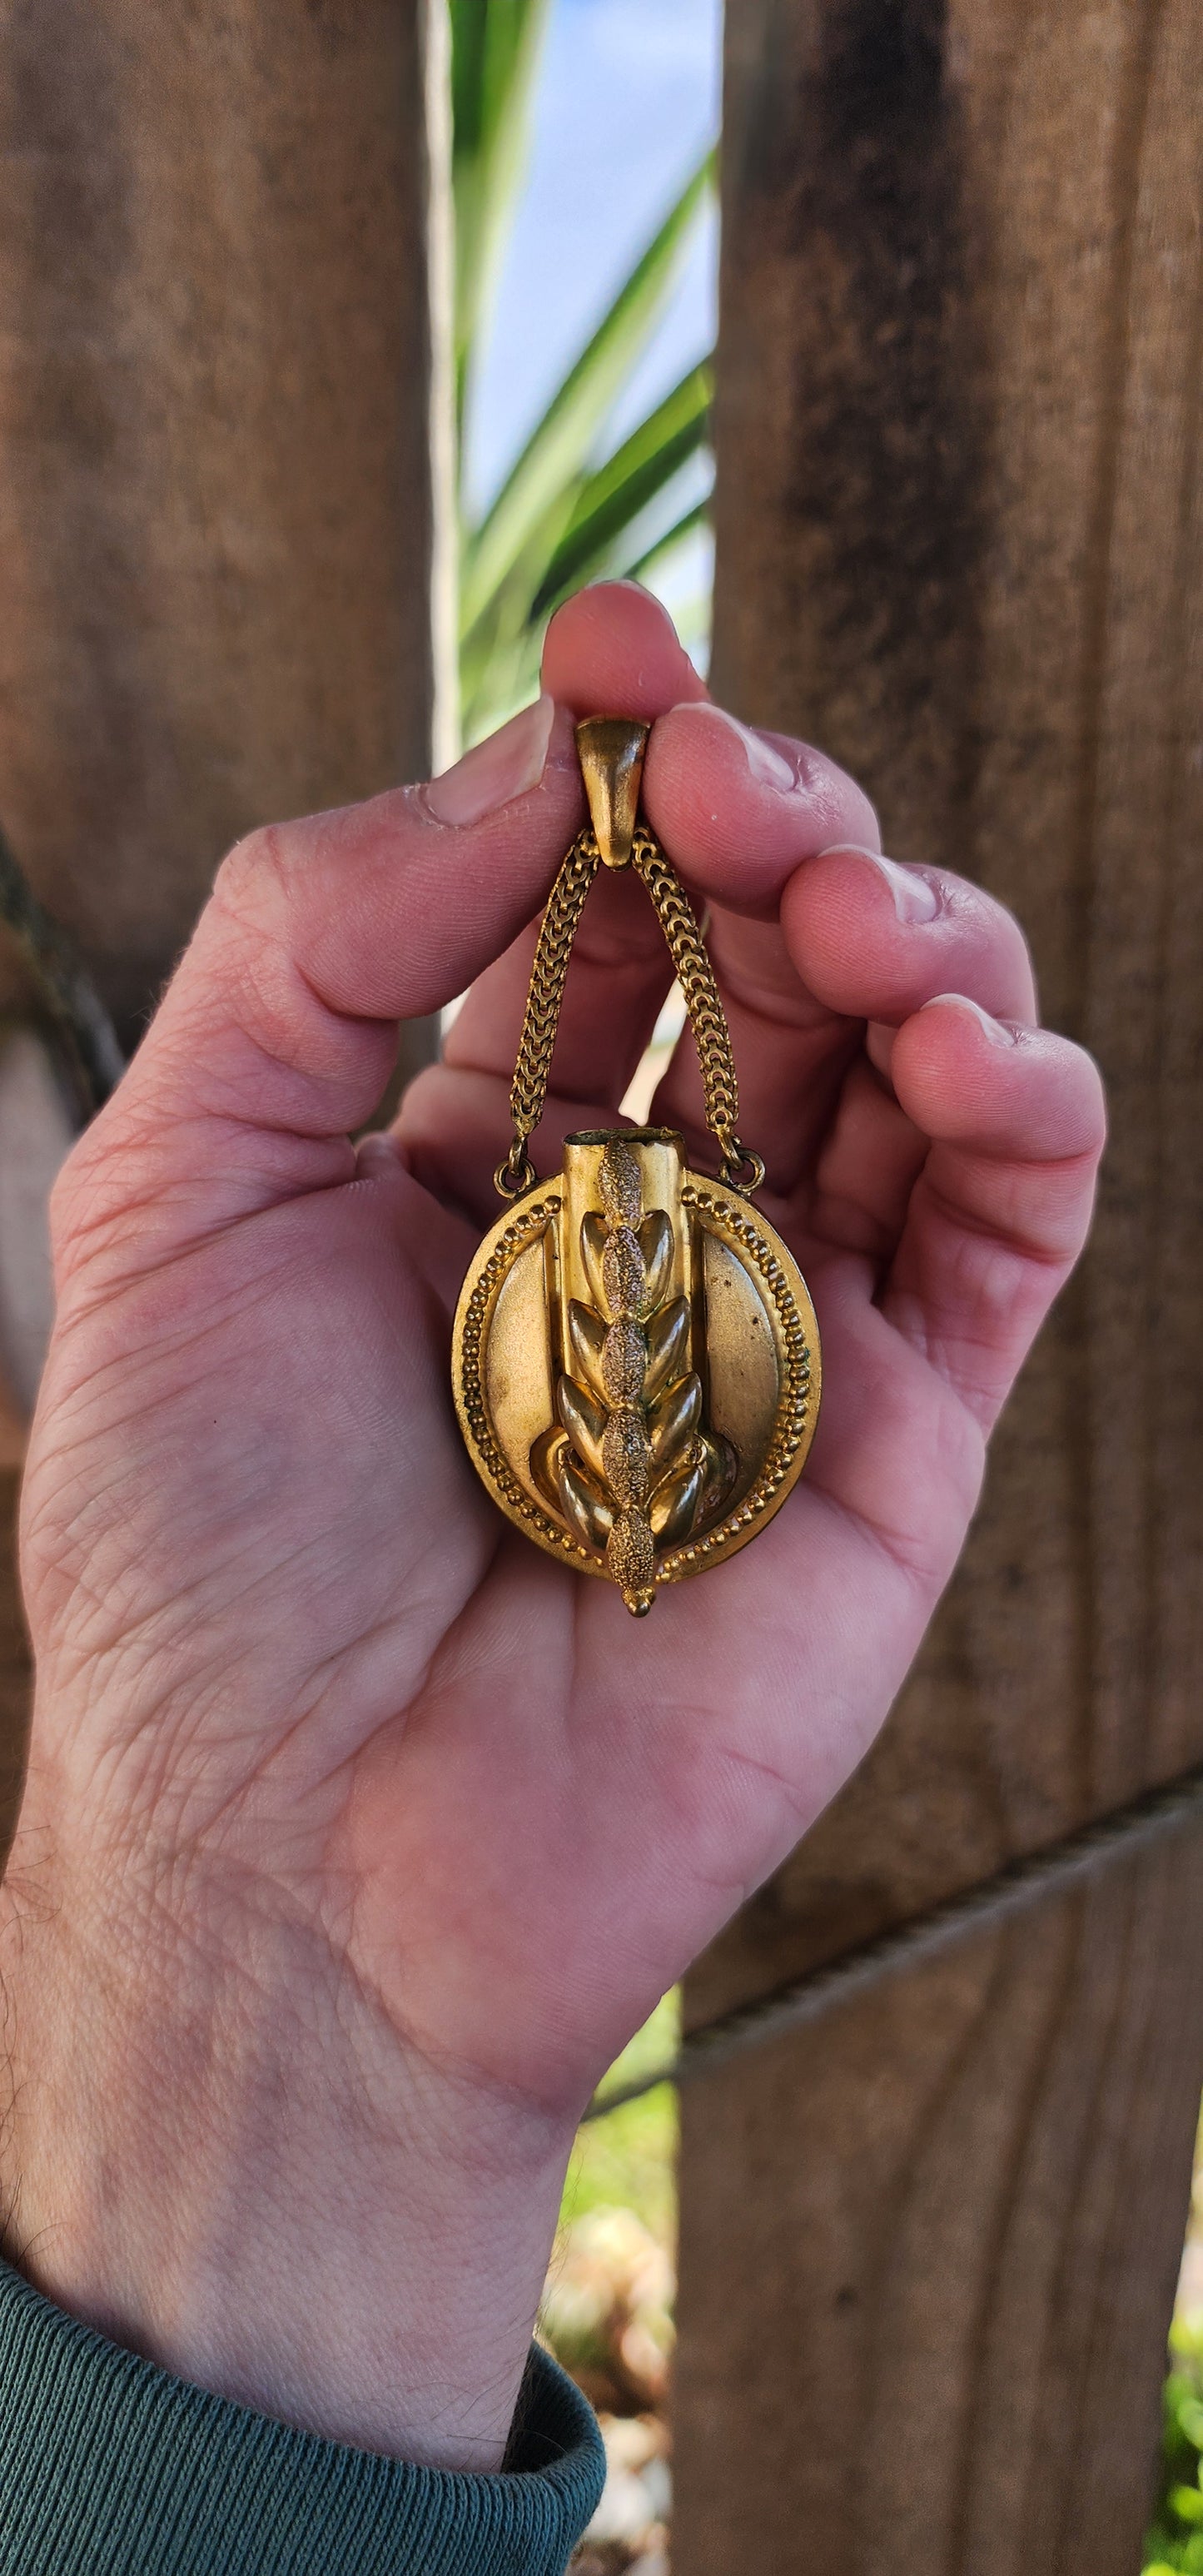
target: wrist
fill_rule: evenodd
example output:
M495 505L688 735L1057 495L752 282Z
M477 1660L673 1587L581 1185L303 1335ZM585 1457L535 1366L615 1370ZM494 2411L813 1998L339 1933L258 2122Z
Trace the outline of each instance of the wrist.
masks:
M361 2447L440 2466L487 2470L500 2465L519 2387L572 2139L572 2121L491 2091L411 2050L309 1922L266 1910L260 1885L252 1921L230 1897L221 1941L189 1902L187 1935L167 1909L100 1871L47 1864L35 1887L12 1871L4 1889L2 1964L13 2075L3 2172L7 2256L55 2303L182 2377L300 2427Z

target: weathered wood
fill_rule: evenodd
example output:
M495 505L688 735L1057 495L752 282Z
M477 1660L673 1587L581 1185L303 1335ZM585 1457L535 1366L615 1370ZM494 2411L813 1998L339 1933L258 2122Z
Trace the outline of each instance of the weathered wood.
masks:
M982 1936L917 1979L904 2003L883 1991L683 2098L686 2150L674 2568L855 2572L1109 2570L1136 2576L1198 2105L1197 1954L1203 1927L1203 1847L1196 1838L1172 1878L1156 1857L1121 1870L1107 1886L1048 1906L1038 1927ZM1173 2184L1173 2227L1148 2221Z
M41 898L74 934L129 1040L185 940L223 850L259 821L357 797L429 768L434 701L431 607L438 514L431 406L441 397L430 320L431 161L426 122L428 0L204 0L165 0L149 16L138 0L6 0L0 22L0 815Z
M444 380L431 286L443 213L441 15L429 0L159 0L4 0L0 29L0 818L38 894L73 936L130 1044L187 937L223 851L259 821L358 797L430 769L436 713L436 628L446 530ZM15 1781L26 1683L14 1603L0 1611L0 1810ZM411 1065L431 1052L430 1026L415 1023L402 1050ZM26 1301L5 1323L31 1351Z
M1108 1073L1114 1129L1093 1253L1044 1338L999 1436L986 1500L937 1632L878 1750L833 1812L692 1976L692 2020L770 1987L1203 1754L1203 1382L1203 1194L1198 997L1203 990L1203 614L1199 453L1203 196L1193 114L1203 68L1203 22L1184 0L1109 0L1087 13L984 0L730 0L719 410L717 691L751 719L813 735L870 784L895 853L963 867L1017 906L1033 940L1048 1016L1093 1046ZM1196 1987L1203 1849L1189 1839L750 2060L683 2097L677 2536L679 2576L856 2574L879 2559L897 2576L1133 2576L1153 2471L1157 2394L1203 2065Z

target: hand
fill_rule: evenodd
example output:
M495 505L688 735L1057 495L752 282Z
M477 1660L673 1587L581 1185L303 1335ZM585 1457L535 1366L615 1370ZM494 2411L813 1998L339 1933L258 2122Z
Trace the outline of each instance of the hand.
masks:
M625 584L583 594L552 625L542 701L442 781L254 836L232 854L154 1025L114 1099L73 1153L55 1197L60 1312L33 1438L24 1507L24 1572L39 1669L31 1773L2 1922L15 2084L6 2145L12 2246L49 2295L192 2379L334 2436L450 2465L494 2465L503 2449L575 2124L592 2085L655 2000L832 1796L880 1726L965 1537L992 1419L1084 1236L1104 1124L1094 1067L1038 1027L1025 943L1001 908L956 876L880 860L872 808L832 763L714 711L657 605ZM650 823L702 898L741 1073L741 1130L768 1162L763 1204L807 1273L825 1342L825 1407L804 1480L755 1546L633 1623L614 1589L557 1568L495 1514L462 1451L448 1390L449 1321L509 1134L506 1099L538 909L583 815L571 711L656 717L644 782ZM579 937L537 1161L552 1170L564 1132L614 1116L671 971L643 888L623 878L596 886ZM477 977L438 1066L411 1087L393 1137L350 1143L386 1084L398 1016L432 1011ZM689 1037L671 1062L653 1110L709 1162Z

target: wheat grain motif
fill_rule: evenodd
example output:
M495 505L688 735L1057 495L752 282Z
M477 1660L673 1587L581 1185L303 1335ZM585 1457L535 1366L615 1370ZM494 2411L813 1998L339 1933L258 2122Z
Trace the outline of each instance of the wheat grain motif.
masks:
M615 1137L606 1148L599 1175L602 1210L585 1216L580 1245L593 1304L572 1298L568 1316L574 1371L561 1374L556 1397L558 1420L534 1445L532 1464L538 1480L591 1551L603 1555L631 1613L642 1616L653 1606L656 1552L682 1543L722 1509L737 1465L731 1445L702 1426L703 1392L700 1377L688 1365L690 1309L687 1297L665 1297L673 1255L673 1228L664 1209L644 1210L639 1162L625 1141Z

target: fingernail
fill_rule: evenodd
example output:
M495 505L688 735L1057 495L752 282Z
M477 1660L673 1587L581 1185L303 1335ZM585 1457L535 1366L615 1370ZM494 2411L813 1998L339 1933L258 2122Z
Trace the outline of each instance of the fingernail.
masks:
M359 1139L356 1146L357 1162L362 1170L393 1168L401 1161L401 1150L398 1139L389 1131L370 1131Z
M543 775L555 712L554 700L546 692L427 786L425 800L428 810L442 823L463 827L471 825L536 786Z
M863 861L875 870L890 892L899 921L906 924L930 923L941 909L938 890L917 871L894 862L882 854L859 845L838 844L818 854L822 857L833 855L852 856Z
M797 791L801 783L794 767L778 750L750 728L745 726L725 710L704 702L686 701L672 710L675 717L684 715L703 720L709 727L722 729L739 744L750 774L758 783L769 786L779 793L791 794Z
M972 998L957 993L947 993L932 997L926 1008L937 1002L944 1005L951 1005L973 1016L988 1039L998 1047L1014 1047L1018 1041L1018 1030L994 1017Z

